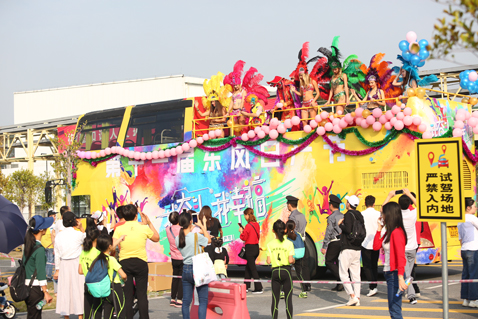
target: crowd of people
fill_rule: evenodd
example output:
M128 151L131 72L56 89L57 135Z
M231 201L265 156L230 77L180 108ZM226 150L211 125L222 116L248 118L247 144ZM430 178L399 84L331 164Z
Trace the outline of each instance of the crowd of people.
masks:
M42 310L38 305L42 301L49 303L53 298L47 287L47 280L55 280L56 313L67 318L71 315L90 318L134 318L133 301L137 299L140 318L149 318L147 293L148 273L146 241L159 242L159 235L149 219L137 206L131 204L118 207L111 215L116 214L118 221L107 222L107 214L96 212L86 219L86 228L67 206L61 208L58 220L55 213L49 213L47 218L37 215L30 219L25 241L23 261L25 265L26 285L33 285L26 301L28 318L41 318ZM417 219L415 195L407 189L391 191L379 211L375 209L375 198L370 195L365 198L365 211L357 211L361 199L354 195L345 197L345 203L335 195L329 195L330 213L321 251L325 256L325 264L339 282L357 282L335 285L334 291L345 291L349 297L346 306L360 306L362 277L365 281L377 281L379 253L384 252L383 268L387 286L388 305L391 318L402 318L402 296L396 292L403 291L411 304L415 304L420 293L418 286L406 284L413 278L416 253L420 244L420 224ZM266 251L267 263L271 265L272 317L277 319L280 299L285 299L287 318L292 318L293 267L299 280L306 281L310 279L305 245L307 221L304 215L297 210L299 199L287 195L288 220L279 219L273 222L272 230L275 238L267 243L261 243L261 228L251 207L244 210L245 227L239 222L240 239L244 242L244 250L239 256L245 260L246 291L261 295L265 289L259 280L252 283L249 279L260 280L256 264L260 251ZM170 226L165 229L169 244L174 278L171 285L171 306L181 308L183 318L190 318L190 309L195 288L199 304L198 318L206 318L208 298L208 285L196 286L193 274L193 257L202 251L207 253L213 264L218 279L227 279L228 253L223 244L223 231L220 221L213 217L210 206L204 206L199 213L194 211L172 212L169 216ZM475 202L467 197L465 223L458 224L459 238L462 245L463 279L478 279L478 221ZM110 286L107 296L97 297L91 287L91 280L101 267L107 269ZM463 306L478 307L478 283L462 283L461 294ZM302 282L299 298L307 298L312 285ZM370 284L367 297L374 296L378 291L376 284ZM345 214L339 209L345 204ZM390 200L401 194L396 202Z

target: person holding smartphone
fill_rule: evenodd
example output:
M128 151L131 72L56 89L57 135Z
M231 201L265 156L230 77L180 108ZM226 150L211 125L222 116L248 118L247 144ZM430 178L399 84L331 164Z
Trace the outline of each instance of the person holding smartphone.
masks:
M259 276L256 265L256 260L259 255L260 251L259 247L260 231L260 227L255 217L253 208L246 208L244 211L244 217L248 223L245 228L241 226L243 225L239 223L240 239L245 242L245 257L247 262L245 272L245 279L251 279L251 278L259 280ZM263 289L261 282L254 282L255 290L251 293L256 294L263 294ZM251 285L251 282L246 282L246 292L248 292Z

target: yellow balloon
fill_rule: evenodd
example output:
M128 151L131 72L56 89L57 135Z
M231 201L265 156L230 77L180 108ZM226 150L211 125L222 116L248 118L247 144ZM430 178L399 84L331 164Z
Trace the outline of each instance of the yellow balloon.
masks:
M472 97L474 98L470 98L469 100L469 104L471 104L473 106L477 104L478 102L478 98Z
M401 106L402 104L403 103L399 100L397 100L396 104L397 106Z
M407 91L407 95L408 97L412 97L415 96L415 90L413 88L409 88Z
M365 109L362 113L362 117L365 118L366 118L371 115L371 112L367 109Z
M465 104L469 104L470 101L468 97L464 97L466 98L463 98L461 102Z
M233 124L232 120L228 120L227 122L227 126L230 127L232 127Z
M420 47L418 43L413 43L411 44L409 49L412 54L416 54L420 51Z
M416 91L416 96L420 98L421 99L423 99L424 98L426 94L426 90L423 88L417 88Z

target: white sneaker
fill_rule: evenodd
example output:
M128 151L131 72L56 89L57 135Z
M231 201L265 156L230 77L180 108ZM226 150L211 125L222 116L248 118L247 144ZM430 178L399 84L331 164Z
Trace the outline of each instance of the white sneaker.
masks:
M376 288L369 290L368 294L365 296L369 297L373 296L378 293L378 289Z
M468 305L468 307L474 308L478 308L478 300L473 300L475 301L470 301Z
M462 306L464 307L468 307L469 305L469 300L465 299L464 298Z
M348 302L347 301L346 306L355 306L358 302L359 304L359 299L356 297L352 298L350 298Z

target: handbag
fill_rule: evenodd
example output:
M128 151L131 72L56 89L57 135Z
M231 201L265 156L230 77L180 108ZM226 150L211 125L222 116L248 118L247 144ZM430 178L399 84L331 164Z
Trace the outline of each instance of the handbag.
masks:
M238 257L240 257L242 259L246 259L245 254L245 247L244 245L238 255ZM256 229L251 224L251 226L255 231L258 237L259 240L260 237Z
M210 282L217 281L217 278L214 266L210 258L208 253L204 253L203 250L199 248L198 243L198 235L199 234L195 233L194 246L195 244L194 251L194 256L192 257L193 265L193 276L196 288L197 287L209 284Z

